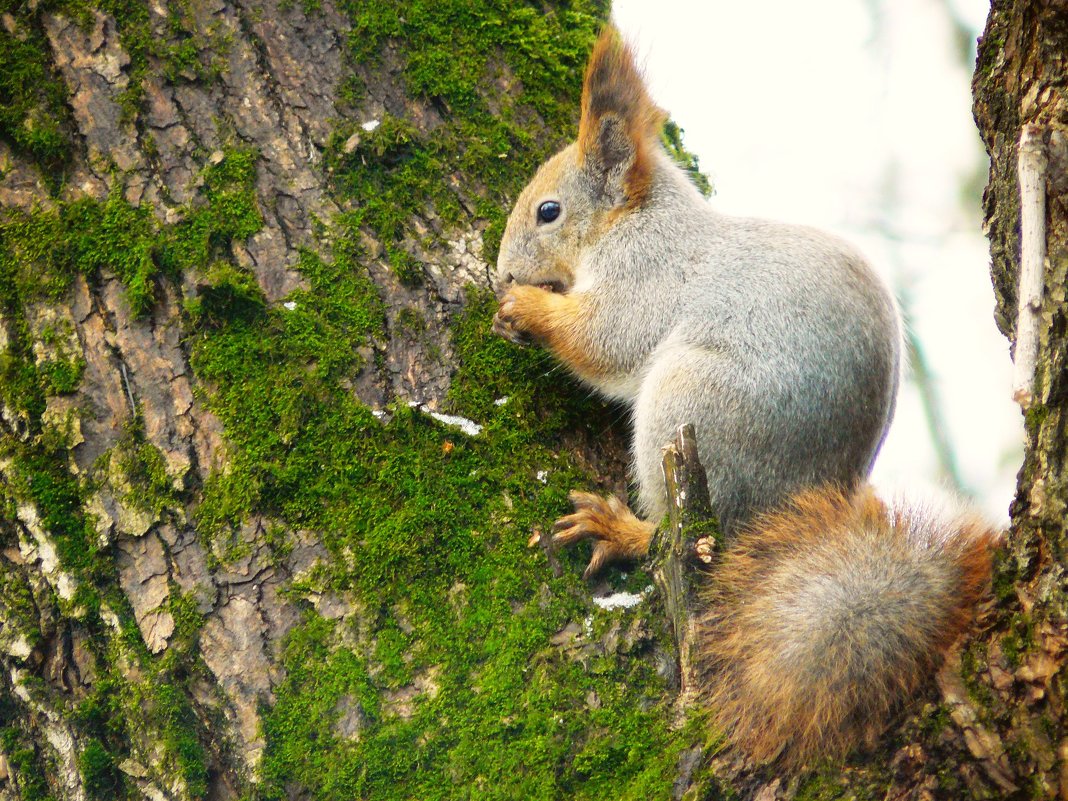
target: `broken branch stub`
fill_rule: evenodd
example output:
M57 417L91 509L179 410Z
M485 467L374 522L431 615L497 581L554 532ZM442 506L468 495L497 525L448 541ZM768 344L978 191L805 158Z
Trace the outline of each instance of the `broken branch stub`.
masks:
M715 525L712 514L705 471L698 457L694 427L688 424L678 427L675 440L664 448L663 467L669 505L668 520L658 528L651 545L652 573L662 595L677 649L680 693L675 705L680 712L690 706L696 696L696 688L693 679L693 648L696 606L696 586L700 571L695 569L696 564L710 561L715 545Z

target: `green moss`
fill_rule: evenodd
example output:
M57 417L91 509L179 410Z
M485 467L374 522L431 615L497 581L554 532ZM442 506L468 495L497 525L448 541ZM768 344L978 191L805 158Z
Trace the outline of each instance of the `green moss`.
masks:
M205 797L208 787L207 761L202 741L208 739L189 699L192 681L204 678L191 650L200 623L194 601L176 593L170 605L176 626L171 648L156 658L150 655L141 638L130 606L121 591L112 588L106 592L109 610L119 618L119 634L103 623L99 611L86 615L87 645L92 651L98 675L70 718L86 736L86 749L78 761L91 798L127 798L136 795L116 766L131 756L131 740L150 750L132 758L161 771L169 785L184 788L183 798L196 799ZM91 781L98 782L99 792L93 795Z
M150 715L161 733L161 744L177 777L182 781L190 798L203 798L208 789L208 775L204 750L199 737L199 727L185 687L167 681L152 686L148 696Z
M426 320L417 309L411 307L407 307L400 310L397 315L396 325L400 331L409 335L417 337L425 332L427 327Z
M266 299L254 275L225 261L217 261L201 273L203 279L197 283L197 296L186 301L185 309L194 327L204 329L220 326L226 319L239 318L251 322L265 315Z
M58 204L50 210L39 210L31 214L9 209L0 220L0 242L3 246L0 265L13 281L13 288L23 302L39 299L56 301L64 295L76 275L95 276L102 268L112 270L125 285L127 302L135 316L144 314L152 304L154 296L153 280L157 272L152 251L156 243L157 225L149 207L134 207L123 198L118 188L102 202L87 198Z
M371 229L384 247L387 260L400 279L409 285L421 281L421 269L410 253L411 244L405 242L405 234L413 215L433 201L442 215L454 222L458 215L458 207L453 197L441 190L442 166L430 148L418 144L416 128L405 121L386 114L373 131L353 133L347 128L334 133L327 150L327 169L334 173L337 184L345 194L359 199L358 206L343 216L344 225L355 232L365 226ZM360 142L349 153L345 152L354 135Z
M1049 408L1041 403L1036 403L1028 408L1025 413L1025 426L1029 436L1036 437L1040 428L1047 418L1049 414Z
M135 415L125 423L122 435L110 452L105 457L109 463L107 472L122 502L133 508L148 512L158 519L168 510L179 507L180 501L172 477L168 475L164 457L160 450L145 438L143 423L139 415Z
M29 444L0 441L0 452L7 451L6 455L12 457L12 468L8 475L11 489L16 498L31 503L38 512L41 527L47 532L54 543L62 566L76 574L91 578L102 578L109 572L100 553L95 530L82 511L81 491L77 481L67 470L67 456L65 452L52 452L43 447L34 447Z
M199 611L197 599L191 594L183 594L172 590L169 606L175 625L173 637L177 641L171 645L182 645L191 646L202 628L205 619L203 614Z
M952 720L949 708L944 704L936 704L933 709L929 708L925 710L925 714L919 719L920 729L925 736L929 738L936 738L951 727Z
M85 365L84 359L80 357L68 360L51 360L39 365L39 370L44 382L45 391L49 394L65 394L74 392L80 383Z
M1020 666L1023 656L1034 649L1035 645L1034 630L1034 622L1030 615L1020 612L1013 615L1009 622L1008 630L1003 636L1000 643L1002 652L1010 668L1014 669Z
M255 194L257 151L247 148L237 148L220 152L214 156L202 173L204 183L199 198L187 209L179 222L164 232L157 252L161 267L172 275L180 275L188 271L210 271L219 259L227 259L231 241L245 239L261 229L262 221Z
M42 639L40 628L38 611L32 591L24 575L7 562L0 562L0 610L3 622L5 639L23 638L31 647L35 647Z
M25 5L11 0L3 0L0 5L4 13L11 14L16 26L15 34L0 28L0 136L13 145L16 151L29 155L41 168L41 173L56 190L70 158L71 144L70 134L71 124L66 104L66 91L62 80L50 71L51 55L47 41L36 17L28 11Z
M995 596L1000 604L1006 605L1016 597L1016 585L1017 575L1013 560L1008 557L1004 549L1000 549L995 554L994 559L992 589Z
M45 778L51 768L44 757L37 752L33 745L25 741L21 732L12 726L0 729L0 746L5 754L13 781L18 790L20 799L27 801L54 801Z
M167 16L164 25L153 26L148 4L145 0L58 0L57 4L76 18L83 16L88 8L94 8L112 17L116 23L122 47L131 60L126 72L128 82L119 99L125 121L133 121L141 109L145 95L144 82L155 69L170 83L193 82L210 82L217 79L225 67L225 58L231 44L231 38L220 20L204 28L199 26L191 0L175 0L167 5Z
M94 279L104 268L115 273L125 286L126 298L134 317L146 314L155 302L155 283L163 271L175 277L186 271L204 271L212 283L238 285L238 294L253 295L246 278L243 284L231 275L220 277L229 268L213 266L234 239L246 239L263 225L254 193L256 152L248 149L233 149L222 153L204 169L202 194L174 226L160 227L148 205L133 206L124 199L118 186L101 202L87 197L28 213L12 209L0 212L0 278L4 279L6 306L14 312L32 300L61 300L78 274ZM49 367L53 392L71 391L80 376L80 365L75 361Z
M124 788L123 775L116 765L112 755L98 739L90 738L78 756L78 765L87 798L102 801L111 801L119 796Z
M147 312L154 300L153 280L157 271L152 252L158 227L148 205L136 207L128 203L116 188L103 204L87 199L76 201L63 207L64 227L68 233L64 243L69 250L68 257L72 266L84 275L93 275L105 268L113 270L126 287L126 298L134 316L141 316Z
M847 768L840 764L831 762L816 766L814 770L800 777L794 801L877 801L884 798L892 781L892 776L886 767L875 761L869 761L858 758L850 761Z
M980 719L984 721L989 720L995 710L996 702L993 692L987 683L983 680L982 675L988 664L988 658L986 650L986 644L976 641L972 641L966 645L961 655L961 675L970 698L976 706Z
M619 413L592 397L558 367L552 356L542 349L516 347L491 332L491 322L498 303L491 290L468 287L464 307L454 320L453 335L457 366L447 397L448 410L494 425L499 421L504 430L498 433L517 439L511 445L502 443L502 447L522 447L582 426L598 431L608 432Z
M338 644L338 625L313 616L291 636L285 656L287 678L265 726L269 747L261 793L264 798L286 798L284 788L295 779L319 797L353 797L377 799L466 797L475 788L483 798L663 798L669 790L679 750L669 739L662 712L645 693L658 686L634 658L591 672L547 646L548 637L566 618L529 607L503 624L476 607L469 607L445 628L437 622L438 642L418 618L412 621L432 664L422 671L428 682L404 707L383 699L381 680L374 677L374 661ZM597 693L594 707L587 704L591 693ZM419 618L431 610L418 609Z
M527 6L453 0L432 3L413 0L400 3L378 1L341 4L353 19L349 42L351 62L362 65L373 64L386 40L403 44L405 56L403 75L409 94L445 111L442 122L428 131L419 130L411 122L387 115L371 133L353 125L339 128L324 156L338 192L355 206L343 221L352 229L368 228L385 248L387 260L403 281L414 283L421 279L422 267L413 259L405 234L412 217L431 208L447 225L460 220L469 208L489 225L484 235L487 259L493 260L507 212L499 198L512 196L541 161L573 134L581 72L596 30L608 9L605 2L566 3L546 14ZM490 105L482 88L495 82L516 84L522 88L517 97L497 91Z

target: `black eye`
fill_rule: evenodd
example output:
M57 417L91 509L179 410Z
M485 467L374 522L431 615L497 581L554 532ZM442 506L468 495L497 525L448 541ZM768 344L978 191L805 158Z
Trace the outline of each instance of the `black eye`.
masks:
M537 212L537 219L539 224L551 223L557 219L561 212L561 207L559 203L555 201L546 201L539 206Z

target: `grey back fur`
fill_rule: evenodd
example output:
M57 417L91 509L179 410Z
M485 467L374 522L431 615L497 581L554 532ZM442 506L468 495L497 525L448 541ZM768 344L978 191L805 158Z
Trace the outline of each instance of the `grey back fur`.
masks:
M583 326L612 370L593 384L601 393L630 405L634 422L634 468L642 510L653 519L665 512L665 492L660 472L660 448L672 439L676 426L690 422L696 426L701 459L707 469L715 510L729 532L756 512L777 505L798 489L831 482L850 488L867 476L893 416L902 343L899 316L891 294L859 253L840 238L806 227L717 214L665 152L657 151L651 192L642 207L621 216L598 237L577 243L578 261L565 285L590 297L590 317ZM509 256L528 248L527 238L546 234L510 223L499 265L499 278L530 284L546 280L543 264ZM574 214L586 213L587 202L570 204Z

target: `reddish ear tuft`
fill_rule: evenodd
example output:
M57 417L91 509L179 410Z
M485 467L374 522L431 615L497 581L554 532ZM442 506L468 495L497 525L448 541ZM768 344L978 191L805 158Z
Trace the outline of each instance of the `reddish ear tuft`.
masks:
M660 132L667 114L652 101L636 63L632 48L624 42L618 30L609 24L604 29L595 45L588 65L583 88L578 143L583 158L603 156L599 151L603 146L602 127L608 117L616 118L626 135L632 160L627 169L623 187L627 206L640 205L647 194L651 178L653 148L658 146Z

